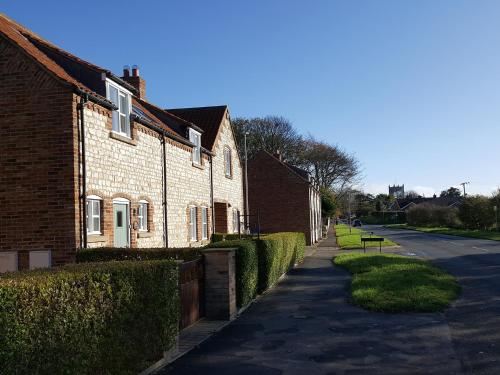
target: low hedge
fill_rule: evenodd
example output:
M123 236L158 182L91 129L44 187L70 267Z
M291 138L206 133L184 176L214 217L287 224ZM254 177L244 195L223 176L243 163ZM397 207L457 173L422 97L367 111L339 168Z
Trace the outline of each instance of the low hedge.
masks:
M164 351L173 346L178 332L179 319L178 266L172 259L158 261L90 263L63 267L56 269L25 272L1 276L0 281L0 372L8 374L135 374L162 357Z
M281 232L263 236L257 241L258 256L259 262L258 266L259 270L259 282L258 291L262 292L270 287L285 273L297 263L299 263L304 259L305 245L305 234L296 232Z
M240 234L236 233L216 233L212 234L212 242L230 241L244 239L252 239L256 236L253 235L247 234L241 234L241 238L240 239Z
M256 244L254 241L248 240L234 240L232 241L225 241L212 243L209 247L216 248L236 248L235 262L236 264L236 296L237 306L241 308L250 303L255 297L257 293L258 277L258 258Z
M172 259L180 259L188 261L197 259L201 257L200 248L194 248L120 248L103 247L99 248L95 248L78 250L76 254L76 263L99 262L129 260L149 260Z

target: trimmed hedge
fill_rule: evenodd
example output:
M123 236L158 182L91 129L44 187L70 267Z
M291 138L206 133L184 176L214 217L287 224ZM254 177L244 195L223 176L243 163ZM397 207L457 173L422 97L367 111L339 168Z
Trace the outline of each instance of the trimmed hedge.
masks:
M270 287L285 273L297 263L301 263L304 258L305 246L305 234L296 232L281 232L262 236L260 240L257 240L259 277L258 291L262 292Z
M212 235L212 242L230 241L239 240L240 240L240 234L236 233L229 233L231 234L225 233L215 233L213 234ZM241 234L241 239L252 239L256 236L249 234Z
M214 248L236 248L235 262L236 264L236 298L237 306L241 308L250 303L257 296L258 272L258 258L256 244L254 241L246 240L237 240L232 241L225 241L212 243L209 247Z
M95 248L80 250L77 251L76 258L77 263L98 262L129 260L149 260L172 259L180 259L188 261L197 259L201 257L200 248L133 248L114 248L102 247L100 248Z
M178 266L172 259L158 261L90 263L63 267L56 269L16 273L0 276L0 360L2 373L17 374L136 374L161 357L174 344L178 331L179 319Z

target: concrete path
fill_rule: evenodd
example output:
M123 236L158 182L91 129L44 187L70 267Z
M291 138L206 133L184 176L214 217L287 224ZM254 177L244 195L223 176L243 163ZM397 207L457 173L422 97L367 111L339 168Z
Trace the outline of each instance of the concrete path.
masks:
M462 372L461 364L455 353L446 319L443 314L383 314L366 312L349 304L347 288L350 277L348 273L332 265L332 258L336 250L334 240L326 240L311 255L307 256L303 264L294 270L272 290L247 309L243 315L201 345L163 370L160 374L215 374L219 375L234 374L308 374L456 374Z

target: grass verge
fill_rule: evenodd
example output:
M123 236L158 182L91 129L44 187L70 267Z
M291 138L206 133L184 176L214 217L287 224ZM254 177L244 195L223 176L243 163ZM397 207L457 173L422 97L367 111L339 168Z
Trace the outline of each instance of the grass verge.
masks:
M353 274L350 290L353 303L368 310L386 312L431 312L440 311L447 307L451 301L457 298L461 290L455 278L451 275L425 261L393 254L372 254L351 253L340 255L334 258L334 264L346 269Z
M422 227L410 226L406 224L394 224L384 226L391 229L407 229L419 231L427 233L443 234L457 236L491 240L500 241L500 232L496 231L473 230L459 229L450 228L444 227Z
M335 232L337 239L338 246L343 249L359 249L364 247L361 241L361 237L368 237L371 235L369 233L360 229L356 228L352 228L351 233L350 233L348 225L343 224L335 225ZM396 243L388 239L384 239L382 243L382 247L392 246L396 246ZM379 242L367 242L366 247L379 247Z

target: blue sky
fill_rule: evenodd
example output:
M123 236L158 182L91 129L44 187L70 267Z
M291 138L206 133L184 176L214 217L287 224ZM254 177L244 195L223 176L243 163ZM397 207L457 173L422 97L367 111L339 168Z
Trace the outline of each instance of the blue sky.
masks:
M0 10L54 43L83 58L120 74L124 64L138 64L147 83L147 96L150 101L166 107L198 106L228 104L233 116L282 115L290 119L301 132L338 145L355 154L363 166L363 185L368 192L385 192L387 184L400 183L427 195L468 180L470 192L488 194L500 184L500 21L500 0L448 0L266 1L84 1L0 1Z

